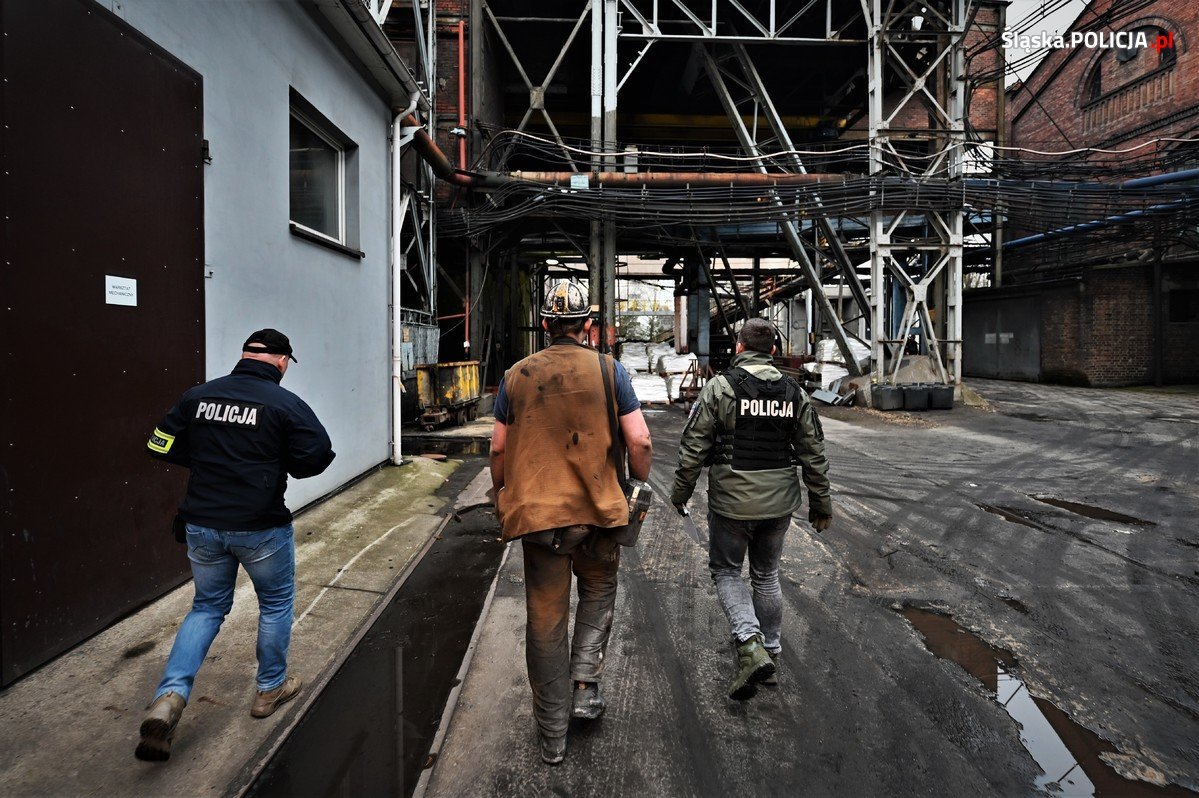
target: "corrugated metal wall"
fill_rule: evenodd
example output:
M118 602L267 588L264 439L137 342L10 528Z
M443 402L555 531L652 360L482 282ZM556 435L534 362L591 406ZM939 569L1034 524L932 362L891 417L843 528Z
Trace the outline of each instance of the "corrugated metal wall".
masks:
M966 297L963 318L963 369L965 376L1036 381L1041 378L1041 306L1037 294L1022 293L1013 295L992 297L977 295Z

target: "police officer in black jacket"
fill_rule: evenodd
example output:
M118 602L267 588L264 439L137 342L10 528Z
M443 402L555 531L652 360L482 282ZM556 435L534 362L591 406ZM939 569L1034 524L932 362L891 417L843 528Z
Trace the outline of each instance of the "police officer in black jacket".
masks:
M294 544L291 514L283 502L288 476L303 478L321 474L335 458L328 435L308 404L279 384L290 362L297 362L287 335L270 328L252 333L243 346L242 358L230 374L187 390L154 431L147 444L152 456L191 469L187 493L178 513L185 530L195 589L194 605L180 627L154 700L141 726L136 757L148 760L169 759L172 736L189 696L197 672L230 607L239 563L249 574L259 600L257 693L250 714L265 718L300 691L301 679L286 673L294 599Z

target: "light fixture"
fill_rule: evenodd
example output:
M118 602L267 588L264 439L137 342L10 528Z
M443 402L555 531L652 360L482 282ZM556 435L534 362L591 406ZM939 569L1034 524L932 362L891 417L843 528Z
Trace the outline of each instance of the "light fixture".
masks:
M546 258L544 262L546 265L555 266L559 265L560 261L555 258Z

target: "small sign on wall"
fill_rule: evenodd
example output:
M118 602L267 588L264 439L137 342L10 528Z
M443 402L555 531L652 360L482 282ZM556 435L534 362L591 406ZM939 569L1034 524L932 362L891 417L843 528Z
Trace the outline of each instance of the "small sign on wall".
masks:
M107 275L105 275L105 304L129 306L137 306L137 279Z

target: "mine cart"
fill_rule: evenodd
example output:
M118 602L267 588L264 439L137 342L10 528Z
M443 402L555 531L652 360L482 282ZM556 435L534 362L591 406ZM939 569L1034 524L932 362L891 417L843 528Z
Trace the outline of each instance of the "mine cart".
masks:
M416 365L418 407L421 411L420 424L425 431L430 431L436 427L448 423L460 425L476 418L481 397L480 361L460 362Z

